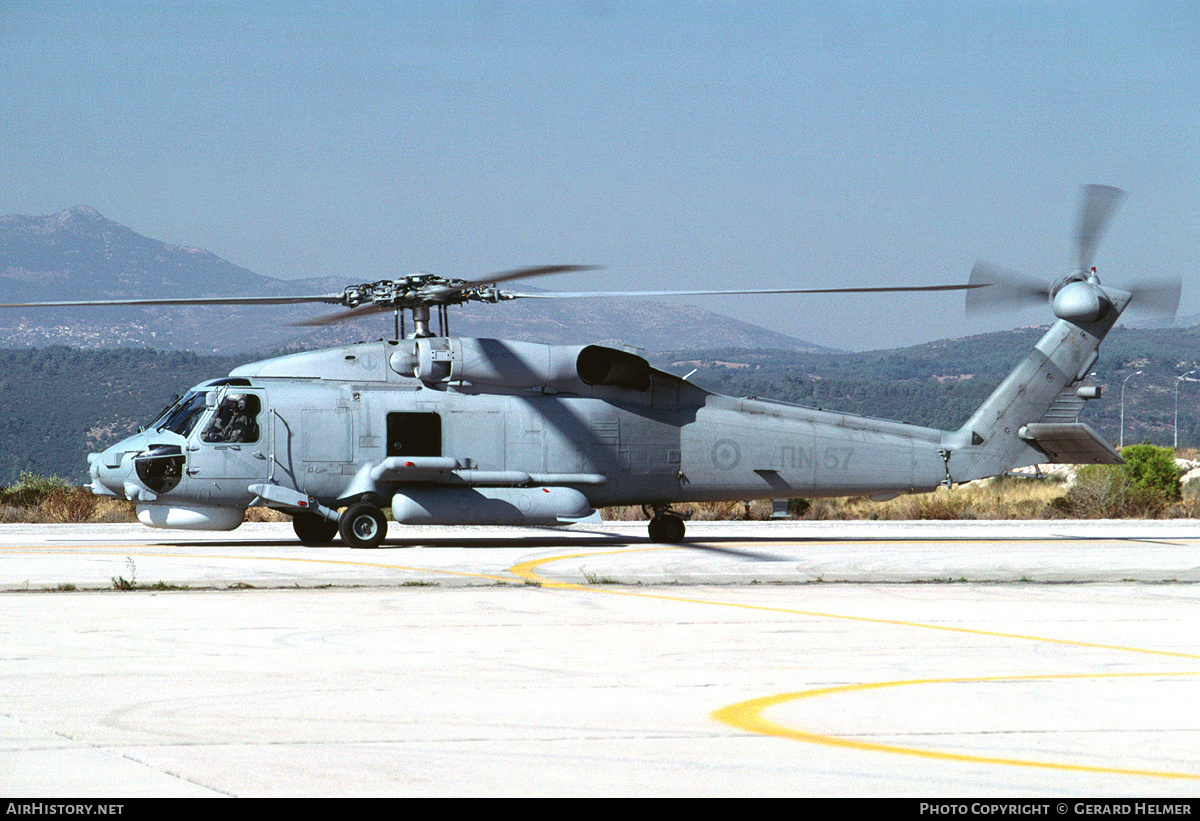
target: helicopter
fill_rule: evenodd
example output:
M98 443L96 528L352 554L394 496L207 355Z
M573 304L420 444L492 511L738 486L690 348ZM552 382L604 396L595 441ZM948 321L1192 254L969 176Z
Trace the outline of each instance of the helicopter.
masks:
M295 534L304 545L374 548L385 542L390 517L399 524L557 526L598 520L598 507L643 505L652 542L679 543L685 539L685 518L671 506L686 502L850 495L882 500L1005 473L1016 467L1046 462L1120 464L1121 456L1078 416L1086 401L1100 397L1101 387L1083 383L1099 356L1099 344L1133 300L1173 315L1179 299L1180 285L1153 283L1124 290L1101 284L1090 259L1123 194L1118 188L1085 185L1076 238L1078 262L1071 274L1048 283L978 262L967 284L893 287L607 292L519 292L500 288L500 283L593 268L579 265L539 265L468 280L422 274L350 286L338 293L284 297L229 297L26 303L0 307L327 303L343 310L299 324L323 325L391 311L395 321L392 338L290 354L240 366L227 375L194 386L139 432L88 458L92 493L132 501L142 524L162 528L229 531L241 525L248 507L265 506L290 514ZM759 294L803 294L965 290L968 312L1048 301L1057 321L960 429L947 431L768 400L722 396L655 367L635 352L595 344L562 345L449 335L449 308L469 302L496 303L517 299Z

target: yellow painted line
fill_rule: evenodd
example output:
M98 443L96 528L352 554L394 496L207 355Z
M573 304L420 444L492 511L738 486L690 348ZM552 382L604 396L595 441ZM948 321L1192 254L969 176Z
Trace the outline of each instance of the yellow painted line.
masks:
M1118 673L1074 674L925 679L867 683L824 688L775 695L746 701L718 709L711 714L716 720L750 732L840 748L913 756L943 761L1024 767L1105 774L1200 780L1200 773L1107 767L956 753L886 744L802 731L769 721L761 715L768 708L797 700L887 688L940 684L963 684L1132 677L1171 677L1200 675L1197 671L1162 673Z
M1052 535L1043 537L977 536L934 538L900 537L856 538L850 539L833 536L814 535L790 540L773 540L715 541L708 544L702 540L690 540L687 545L716 548L727 547L754 547L760 549L781 545L800 547L817 544L835 544L841 546L888 546L897 544L914 545L944 546L950 543L1013 543L1022 544L1052 543L1054 547L1136 542L1143 544L1158 544L1176 546L1200 543L1200 537L1174 537L1152 538L1116 537L1083 538L1071 536L1056 537Z
M57 548L61 550L69 550L71 556L119 556L147 558L188 559L208 559L242 561L264 561L310 563L376 568L419 573L427 573L485 579L511 584L515 581L512 577L433 568L427 568L372 562L313 558L307 557L289 557L250 555L196 554L177 554L162 552L144 552L146 545L135 545L139 550L120 549L120 545L106 545L107 550L97 550L86 548ZM36 548L43 551L52 550L56 548Z
M598 556L640 552L668 551L682 549L678 544L665 547L641 547L571 554L532 560L520 563L509 568L509 572L532 583L538 584L544 587L559 588L595 589L594 586L567 582L559 582L537 575L535 570L542 565L549 563L571 559L586 558L592 558ZM608 590L607 592L620 592Z
M1134 673L1074 674L934 679L864 683L774 695L735 704L713 711L712 717L729 725L755 733L844 748L916 756L947 761L1055 769L1072 771L1182 779L1200 779L1200 774L1165 771L1093 767L1082 765L961 754L875 743L797 730L767 721L761 714L767 708L785 702L849 692L937 683L971 683L1005 681L1196 675L1200 672L1188 671L1169 673ZM1198 654L1124 646L899 620L847 615L668 595L581 584L554 582L535 573L539 566L562 560L644 550L682 549L677 546L573 554L527 561L510 568L510 572L546 587L569 588L618 595L867 623L882 624L1089 648L1199 660Z
M629 548L601 552L579 553L531 560L511 567L509 572L544 587L595 591L615 595L725 607L819 618L907 627L988 637L1052 643L1070 646L1200 660L1200 654L1142 648L962 627L884 618L860 616L677 596L605 586L555 581L538 575L535 570L542 565L565 560L631 552L682 549L678 546L671 547Z

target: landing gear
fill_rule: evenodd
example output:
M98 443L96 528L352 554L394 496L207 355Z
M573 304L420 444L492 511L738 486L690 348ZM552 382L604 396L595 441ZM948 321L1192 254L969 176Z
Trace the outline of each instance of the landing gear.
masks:
M308 512L296 512L292 518L293 528L301 543L311 547L326 546L332 543L338 534L338 522L328 520L322 516Z
M649 536L652 541L658 543L679 543L683 541L685 534L685 526L682 518L667 508L655 507L648 526Z
M376 548L383 542L387 532L387 521L382 511L372 503L363 501L352 505L341 514L338 527L343 542L353 548Z

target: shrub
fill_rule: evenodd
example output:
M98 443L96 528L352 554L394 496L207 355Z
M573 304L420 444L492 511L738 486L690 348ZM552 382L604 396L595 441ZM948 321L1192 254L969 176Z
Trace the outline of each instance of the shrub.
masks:
M16 507L37 507L55 496L70 493L74 488L61 478L40 476L22 471L17 484L0 489L0 504Z
M1144 444L1125 447L1120 453L1127 463L1121 467L1124 478L1131 487L1145 489L1161 496L1168 501L1178 501L1181 497L1180 471L1174 460L1174 454L1171 449Z
M101 499L86 489L75 486L58 477L43 477L23 471L17 484L0 489L0 521L7 522L40 523L86 522L95 520L106 521L132 521L133 505L123 500Z
M811 502L805 498L790 498L787 503L787 511L790 516L799 517L803 516L807 513L811 506Z
M1056 512L1081 518L1151 518L1161 515L1171 500L1169 482L1166 489L1147 476L1158 475L1156 470L1143 471L1142 457L1137 456L1122 466L1102 465L1087 465L1078 470L1074 484L1065 496L1052 505ZM1178 498L1178 473L1171 462L1176 497Z

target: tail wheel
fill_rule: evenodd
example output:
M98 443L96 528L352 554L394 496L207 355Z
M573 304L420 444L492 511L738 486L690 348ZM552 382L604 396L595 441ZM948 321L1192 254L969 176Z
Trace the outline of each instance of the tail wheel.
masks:
M381 510L370 502L360 502L345 510L339 520L339 532L344 543L353 548L376 548L384 541L387 531L387 520Z
M307 546L326 546L332 543L338 534L339 526L338 522L331 521L317 514L306 512L298 512L292 516L293 528L301 543Z
M682 518L674 514L669 513L655 516L649 523L648 527L650 539L654 542L661 543L679 543L683 541L685 534L685 525Z

